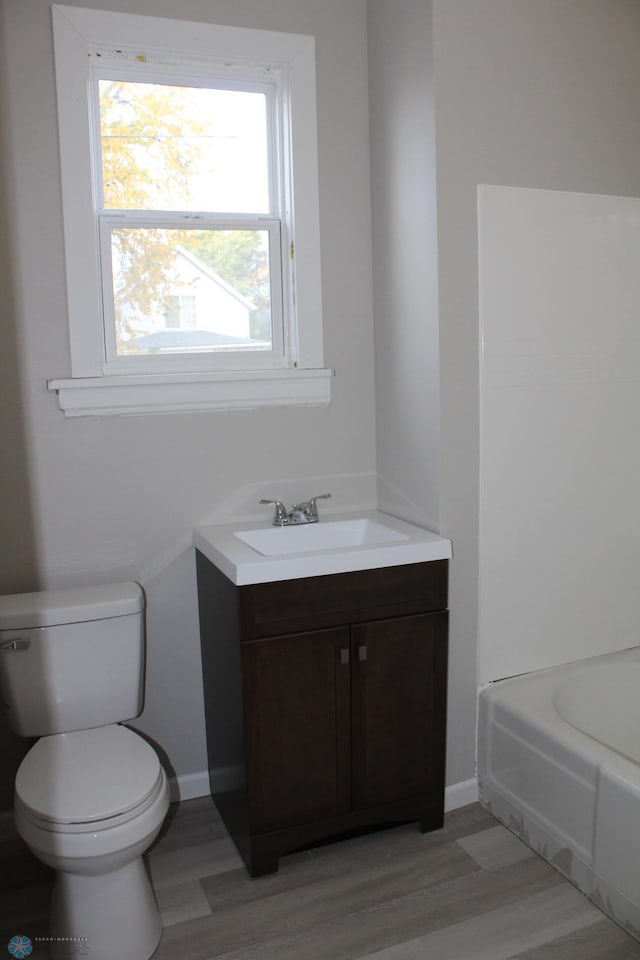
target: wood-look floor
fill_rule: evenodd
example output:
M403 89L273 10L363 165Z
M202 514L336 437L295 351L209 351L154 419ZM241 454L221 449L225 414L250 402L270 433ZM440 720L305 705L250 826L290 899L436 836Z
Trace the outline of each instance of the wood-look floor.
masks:
M413 824L282 857L279 873L255 880L249 878L209 799L198 799L173 807L163 832L148 855L149 866L165 929L153 960L445 960L640 960L640 945L594 907L560 875L476 804L448 814L444 830L422 835ZM19 933L32 937L46 937L50 874L26 853L18 840L0 842L0 958L11 935ZM114 960L126 957L114 931ZM36 941L33 960L47 956L45 945Z

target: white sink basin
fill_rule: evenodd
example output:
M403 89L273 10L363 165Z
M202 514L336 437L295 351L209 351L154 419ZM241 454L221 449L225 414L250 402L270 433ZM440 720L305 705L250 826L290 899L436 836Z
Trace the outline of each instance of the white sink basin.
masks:
M450 558L452 554L450 541L422 528L376 511L322 518L315 524L280 528L271 526L267 520L260 528L255 523L200 526L194 530L194 546L236 585L263 583L431 561Z
M367 518L359 518L349 520L333 521L287 527L273 527L235 532L235 536L262 555L267 556L277 556L306 553L322 550L382 544L409 540L408 536L381 523Z

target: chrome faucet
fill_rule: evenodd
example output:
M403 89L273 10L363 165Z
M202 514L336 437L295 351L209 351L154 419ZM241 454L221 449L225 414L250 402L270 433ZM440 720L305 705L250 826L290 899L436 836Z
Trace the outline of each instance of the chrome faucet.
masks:
M272 523L276 526L284 526L317 523L319 519L316 500L331 498L331 494L322 494L314 497L308 500L294 505L288 513L281 500L262 499L258 502L262 504L274 504L274 515Z

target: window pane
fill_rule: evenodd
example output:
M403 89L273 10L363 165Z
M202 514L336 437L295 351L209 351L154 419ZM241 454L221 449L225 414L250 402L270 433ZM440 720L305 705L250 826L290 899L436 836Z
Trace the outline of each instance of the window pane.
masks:
M270 283L269 278L269 235L267 230L186 230L137 227L116 227L111 230L111 255L113 282L115 352L117 356L268 350L272 348Z
M99 80L104 207L108 209L177 210L229 213L270 213L266 94L262 93L109 80Z

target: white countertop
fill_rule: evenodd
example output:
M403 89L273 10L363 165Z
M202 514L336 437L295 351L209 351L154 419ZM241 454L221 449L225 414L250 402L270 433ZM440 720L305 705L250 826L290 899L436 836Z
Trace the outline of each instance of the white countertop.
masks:
M356 520L366 520L379 524L402 537L392 542L371 543L313 550L295 551L296 527L284 528L276 534L283 539L291 535L292 552L264 555L241 540L235 533L274 529L269 521L200 526L194 529L193 545L236 585L253 584L395 566L451 558L452 550L450 541L422 528L377 511L368 511L345 514L323 514L318 525Z

